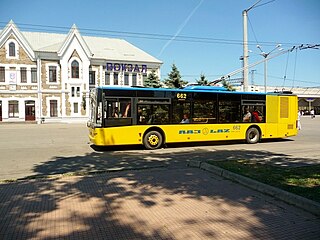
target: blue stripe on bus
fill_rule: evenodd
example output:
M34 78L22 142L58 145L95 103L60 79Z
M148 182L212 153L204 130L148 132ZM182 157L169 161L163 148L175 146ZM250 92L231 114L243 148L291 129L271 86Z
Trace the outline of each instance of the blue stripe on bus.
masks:
M197 92L216 93L220 93L237 94L241 94L260 95L267 95L265 94L267 93L255 92L245 92L231 91L211 90L201 90L203 89L198 90L185 88L186 89L182 89L174 88L176 89L168 88L154 88L138 87L118 86L100 86L96 88L98 88L104 90L128 90L147 91L159 91L178 92L191 92L195 93ZM268 92L267 94L270 95L277 95L280 93L272 93Z

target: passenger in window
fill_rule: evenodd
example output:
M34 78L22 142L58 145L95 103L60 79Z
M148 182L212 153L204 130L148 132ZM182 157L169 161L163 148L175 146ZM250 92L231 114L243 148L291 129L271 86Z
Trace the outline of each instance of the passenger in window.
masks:
M117 118L119 118L119 111L118 107L115 107L113 112L112 117Z
M140 107L138 110L138 119L140 124L141 124L145 123L145 117L143 115L143 111Z
M258 111L256 107L254 107L254 111L252 113L252 122L261 122L261 117L259 116L263 115Z
M251 120L251 114L248 107L245 107L244 112L243 122L250 122Z
M183 118L180 123L190 123L190 122L188 114L185 114L184 113Z
M131 112L130 111L131 103L128 103L126 106L125 111L123 115L123 117L130 117L131 115L130 114Z
M156 116L153 114L152 114L149 119L148 122L148 124L152 124L155 123L156 119Z

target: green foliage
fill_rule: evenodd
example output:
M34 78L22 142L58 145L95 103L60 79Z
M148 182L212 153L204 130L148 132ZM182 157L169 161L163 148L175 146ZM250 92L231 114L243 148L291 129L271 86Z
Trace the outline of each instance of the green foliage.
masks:
M147 87L155 88L159 88L161 87L160 80L157 74L156 75L156 71L153 69L149 74L145 82L144 81L144 86Z
M223 88L224 86L227 90L231 91L235 91L235 90L231 84L224 79L220 82L223 84Z
M187 82L182 80L180 73L178 69L175 64L174 65L173 63L171 72L168 74L168 78L164 80L164 83L167 87L172 88L180 88L187 84Z
M208 86L209 84L208 78L207 80L204 74L200 74L200 79L196 80L197 84L201 85L202 86Z

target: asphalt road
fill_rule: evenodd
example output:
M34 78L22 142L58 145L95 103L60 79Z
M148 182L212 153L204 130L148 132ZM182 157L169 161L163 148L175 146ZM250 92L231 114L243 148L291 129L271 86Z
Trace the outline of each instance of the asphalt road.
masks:
M107 148L97 151L88 143L88 130L84 124L0 124L0 180L22 178L37 175L43 175L60 174L72 172L105 171L112 169L154 167L164 167L175 168L186 164L187 160L201 160L240 159L254 159L260 161L265 161L271 164L283 165L292 167L309 164L320 164L320 116L313 119L305 115L301 120L302 128L298 136L283 140L269 141L251 145L240 142L220 142L200 144L180 144L170 145L166 148L153 151L144 150L142 146L118 147Z

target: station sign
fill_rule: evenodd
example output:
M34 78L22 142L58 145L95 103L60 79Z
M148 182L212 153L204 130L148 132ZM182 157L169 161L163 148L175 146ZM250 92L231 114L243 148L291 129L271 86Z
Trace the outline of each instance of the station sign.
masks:
M117 63L111 63L107 62L106 65L106 71L125 72L130 72L143 73L147 73L147 65L141 64L135 64Z

